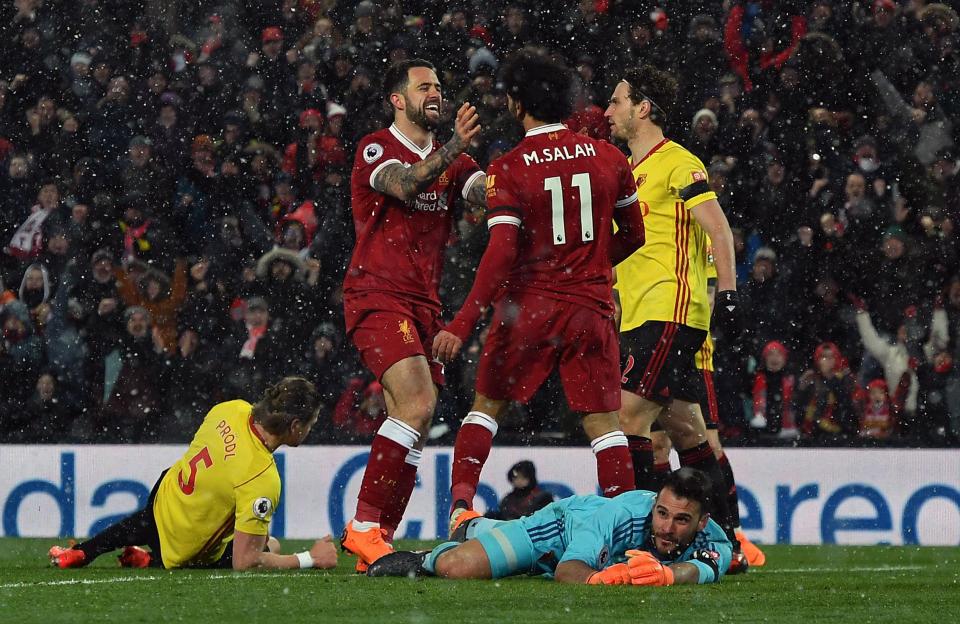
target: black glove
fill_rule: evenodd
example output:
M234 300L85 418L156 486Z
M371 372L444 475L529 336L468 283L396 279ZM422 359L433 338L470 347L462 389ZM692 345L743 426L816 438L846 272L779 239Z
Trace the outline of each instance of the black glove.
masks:
M713 329L723 333L723 335L733 338L738 337L742 331L742 321L740 311L740 303L737 291L733 290L725 290L716 292L712 323Z

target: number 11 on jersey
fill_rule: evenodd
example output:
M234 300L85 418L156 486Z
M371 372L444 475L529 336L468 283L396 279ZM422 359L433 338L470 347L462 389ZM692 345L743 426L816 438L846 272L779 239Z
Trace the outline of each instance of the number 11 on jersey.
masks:
M579 189L580 207L581 238L583 242L590 242L594 241L593 226L593 212L590 173L578 173L573 175L571 181L573 186ZM566 243L566 236L564 220L564 204L563 189L560 177L551 177L544 179L544 190L549 191L551 195L552 223L553 227L553 240L555 245L561 245Z

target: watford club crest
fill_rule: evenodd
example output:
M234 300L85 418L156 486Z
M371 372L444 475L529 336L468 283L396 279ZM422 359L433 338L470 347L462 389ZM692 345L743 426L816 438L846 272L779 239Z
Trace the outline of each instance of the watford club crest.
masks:
M405 319L398 322L398 332L401 336L402 341L406 344L413 343L415 339L412 327L408 320Z
M637 177L636 181L636 185L637 187L638 188L643 185L646 180L647 176L647 174L641 174Z

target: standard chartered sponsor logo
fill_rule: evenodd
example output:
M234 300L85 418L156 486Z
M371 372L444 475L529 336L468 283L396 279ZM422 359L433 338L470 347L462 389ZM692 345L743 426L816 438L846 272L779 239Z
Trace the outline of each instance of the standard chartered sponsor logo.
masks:
M413 207L416 211L432 212L447 211L448 207L445 195L433 191L420 193L414 201Z

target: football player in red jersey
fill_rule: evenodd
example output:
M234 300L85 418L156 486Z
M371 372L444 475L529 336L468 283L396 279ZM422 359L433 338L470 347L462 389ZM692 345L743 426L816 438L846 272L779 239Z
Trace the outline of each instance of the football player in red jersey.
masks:
M444 250L452 225L452 208L458 197L474 204L485 204L485 176L476 163L463 152L480 130L476 109L465 102L457 112L453 137L442 146L434 138L444 100L435 68L427 61L416 59L394 63L384 76L384 89L395 112L393 125L365 136L358 145L351 181L353 215L357 238L343 286L347 332L367 366L382 383L389 415L374 439L359 495L355 517L345 526L341 547L359 557L357 569L363 572L368 564L393 550L390 544L413 490L425 434L430 425L436 403L437 385L444 383L442 364L429 361L427 349L441 326L438 290Z
M482 467L490 451L498 420L510 400L527 402L555 367L559 369L569 407L583 414L583 425L597 459L599 483L607 497L634 489L634 477L627 441L619 426L619 349L613 317L612 268L644 243L643 221L629 164L623 154L609 143L572 132L560 122L570 114L570 70L544 56L522 51L507 62L503 75L510 113L522 124L527 134L514 150L493 162L487 170L487 218L490 240L479 267L470 295L452 322L434 339L433 354L444 362L456 355L484 309L497 298L491 329L481 357L473 406L457 435L453 468L451 529L473 514L472 504ZM614 220L620 230L614 235Z

